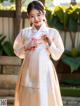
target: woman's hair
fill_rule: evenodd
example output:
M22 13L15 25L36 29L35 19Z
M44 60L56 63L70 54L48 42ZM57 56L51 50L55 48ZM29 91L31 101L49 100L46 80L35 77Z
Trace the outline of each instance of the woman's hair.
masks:
M28 16L29 14L31 11L31 10L35 9L44 13L45 13L44 5L41 3L43 2L37 1L36 0L31 2L28 4L27 11Z

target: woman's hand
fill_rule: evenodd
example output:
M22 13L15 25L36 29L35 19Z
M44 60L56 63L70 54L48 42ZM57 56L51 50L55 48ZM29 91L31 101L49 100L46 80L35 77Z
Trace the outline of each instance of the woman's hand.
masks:
M40 37L46 42L47 44L48 42L49 47L51 45L52 41L53 40L46 35L44 35Z
M35 50L33 49L37 48L37 43L36 39L33 38L31 41L26 44L25 43L24 49L25 51L30 50Z

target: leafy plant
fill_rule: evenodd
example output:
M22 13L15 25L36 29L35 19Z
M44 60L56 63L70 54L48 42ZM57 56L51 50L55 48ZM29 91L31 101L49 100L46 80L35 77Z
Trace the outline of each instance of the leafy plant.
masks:
M75 41L76 33L77 32L80 30L78 29L80 25L80 8L76 5L72 6L74 5L70 5L69 7L58 6L56 7L52 10L46 9L50 11L46 12L48 13L47 16L48 14L47 18L49 26L54 27L59 30L64 31L64 47L65 45L66 38L67 34L66 33L68 30L71 41L72 45L72 49L69 51L65 51L62 57L62 61L66 64L70 66L71 70L71 72L76 71L80 66L80 52L76 49L75 45Z
M11 11L16 11L16 8L15 3L13 3L9 5L4 6L1 2L0 5L0 10L4 10ZM26 12L27 11L26 6L22 6L21 8L21 12ZM16 0L11 0L11 2L14 2Z
M61 92L62 96L67 96L70 97L68 96L72 97L70 96L75 97L80 97L80 88L74 87L60 87Z
M4 0L0 0L0 3L4 2L2 1Z
M3 36L1 33L0 36L0 55L13 56L14 56L13 46L12 45L10 41L6 40L6 36Z
M77 32L79 23L77 22L80 22L80 9L77 5L75 6L70 5L69 7L57 6L52 10L51 11L48 7L46 10L47 11L46 15L47 13L47 18L49 26L54 27L55 27L60 30L64 30L72 32Z
M76 71L80 66L80 51L79 51L75 48L70 51L66 50L63 55L61 59L62 59L62 62L66 64L70 67L71 71L72 72Z
M10 0L10 2L15 2L15 0Z

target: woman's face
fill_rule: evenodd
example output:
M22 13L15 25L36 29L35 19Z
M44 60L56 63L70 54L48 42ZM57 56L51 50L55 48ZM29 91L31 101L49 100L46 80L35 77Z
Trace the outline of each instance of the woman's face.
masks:
M37 28L38 26L38 29L41 25L44 19L45 15L44 13L35 9L31 10L31 11L29 15L29 19L30 23L31 23Z

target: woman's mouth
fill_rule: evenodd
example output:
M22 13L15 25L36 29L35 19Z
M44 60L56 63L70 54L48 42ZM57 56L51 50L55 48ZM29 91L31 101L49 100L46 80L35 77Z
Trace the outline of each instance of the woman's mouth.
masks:
M39 22L40 21L35 21L35 24L38 24Z

